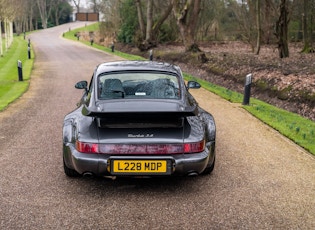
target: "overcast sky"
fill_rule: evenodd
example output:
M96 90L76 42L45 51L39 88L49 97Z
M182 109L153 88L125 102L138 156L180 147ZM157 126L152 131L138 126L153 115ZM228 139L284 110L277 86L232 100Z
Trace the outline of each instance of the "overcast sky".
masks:
M80 0L80 7L86 7L89 5L86 3L90 2L87 0ZM71 0L71 4L74 6L73 0Z
M82 4L82 7L87 7L88 3L87 5L88 1L89 0L81 0L80 3L81 6Z

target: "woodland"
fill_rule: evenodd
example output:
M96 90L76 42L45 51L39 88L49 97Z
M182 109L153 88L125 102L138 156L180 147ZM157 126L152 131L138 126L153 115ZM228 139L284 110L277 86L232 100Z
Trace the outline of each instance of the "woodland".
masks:
M0 0L0 16L1 28L0 32L6 46L0 45L1 56L9 46L10 34L17 34L58 25L75 19L71 16L73 12L99 12L101 20L99 30L89 32L84 38L105 46L115 46L115 49L148 57L148 53L152 50L155 60L172 62L180 65L184 71L232 90L242 92L244 85L245 74L253 73L253 96L284 109L297 113L315 121L315 69L313 64L315 60L313 44L314 36L314 26L315 0L85 0Z

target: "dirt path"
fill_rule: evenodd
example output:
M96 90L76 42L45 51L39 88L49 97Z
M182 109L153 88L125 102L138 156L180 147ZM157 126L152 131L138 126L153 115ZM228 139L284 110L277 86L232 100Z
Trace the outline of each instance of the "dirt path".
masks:
M73 88L74 83L80 80L89 79L95 65L102 61L107 61L118 58L63 39L58 36L69 28L69 24L32 34L32 40L36 49L36 58L30 90L16 103L0 115L0 229L256 229L315 229L315 158L250 115L236 104L232 104L202 89L192 91L202 107L211 112L215 117L217 124L217 164L212 175L193 178L141 179L121 179L113 181L106 179L69 179L64 175L62 166L61 133L62 123L64 115L73 109L82 92Z

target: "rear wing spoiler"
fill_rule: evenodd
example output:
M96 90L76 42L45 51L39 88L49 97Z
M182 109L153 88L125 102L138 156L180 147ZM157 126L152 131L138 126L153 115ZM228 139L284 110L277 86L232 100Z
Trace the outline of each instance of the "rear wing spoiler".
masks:
M190 110L176 111L96 111L90 110L84 105L82 109L82 114L86 116L94 117L99 118L113 118L120 119L118 118L129 117L138 118L140 117L153 119L154 118L163 117L167 118L171 117L175 117L179 118L181 117L196 116L198 113L198 108L196 107L188 109Z
M185 121L185 117L196 116L196 111L163 111L141 112L126 112L128 111L120 112L100 112L90 111L83 107L82 111L83 115L88 116L95 117L99 128L105 128L172 128L180 128L184 126Z

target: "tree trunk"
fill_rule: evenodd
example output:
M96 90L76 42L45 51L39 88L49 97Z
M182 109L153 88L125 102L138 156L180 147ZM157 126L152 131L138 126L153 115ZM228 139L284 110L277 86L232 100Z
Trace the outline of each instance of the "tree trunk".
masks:
M142 9L140 0L135 0L136 6L137 7L138 19L140 28L141 36L141 40L145 38L145 27L144 22Z
M154 24L152 34L153 35L157 34L160 27L163 23L168 17L170 14L173 8L173 4L171 4L173 3L169 4L168 8L164 11L164 13L158 21Z
M4 19L4 26L5 40L5 44L6 52L7 52L9 48L12 44L13 40L13 23L8 19Z
M278 45L279 57L282 58L289 57L288 40L288 25L289 21L288 16L288 12L286 0L281 0L280 7L279 6L280 15L278 20L277 21L276 26L276 30L275 35L277 36L278 40Z
M302 18L303 34L303 38L304 46L302 52L308 53L312 51L311 38L310 34L308 30L308 14L309 2L308 0L304 0L303 2L304 4Z
M0 21L0 56L2 57L3 56L3 52L2 39L2 31L1 22L1 18Z
M34 30L33 19L33 8L30 9L29 22L29 31L30 31Z
M10 38L9 43L10 48L13 42L14 37L13 28L13 23L11 20L9 23L9 32L10 30L9 38L9 40Z
M80 13L80 0L73 0L73 2L77 10L77 13Z
M47 12L47 7L46 0L36 0L40 16L42 24L42 28L45 29L47 28L48 17Z
M28 9L27 13L28 12L27 16L28 18L28 25L25 31L32 31L34 30L33 19L34 11L34 7L36 3L34 5L34 2L29 0L28 0L27 5Z
M200 11L200 4L201 0L189 0L183 1L177 0L173 0L173 7L175 18L176 18L180 33L185 47L185 51L188 52L197 52L201 50L199 48L195 41L195 33L197 25L199 15Z
M59 21L62 10L63 11L62 7L59 8L60 4L61 6L62 0L55 0L53 1L52 1L50 5L50 9L51 9L53 13L51 17L52 21L53 19L55 23L55 26L58 26L59 25Z
M261 18L260 13L261 15L260 8L261 10L260 4L260 0L256 0L256 15L257 31L257 41L255 54L258 55L260 51L261 39Z
M55 17L55 25L58 26L59 25L59 21L60 15L58 8L57 10L56 8L54 13L55 15L54 19Z
M99 12L98 5L96 0L92 0L93 6L93 13L98 13Z
M8 19L4 19L4 26L5 42L5 48L7 53L9 46L9 33L8 29L9 31L8 24Z
M150 43L151 41L152 28L153 22L153 0L147 0L147 19L146 36L145 41L146 43Z
M266 0L265 5L264 17L263 21L265 22L264 25L265 23L264 29L263 29L266 35L264 40L266 44L270 44L271 36L272 34L271 29L272 27L270 22L271 20L270 13L272 9L271 8L271 0Z
M143 51L145 51L151 48L156 46L157 42L157 35L160 28L162 24L166 19L168 17L172 10L172 4L169 5L160 18L158 18L156 23L153 25L154 18L153 15L153 0L147 0L147 5L146 26L145 28L145 24L141 6L141 4L140 0L135 0L136 5L138 14L138 18L140 27L141 35L140 41L138 44L138 48Z

